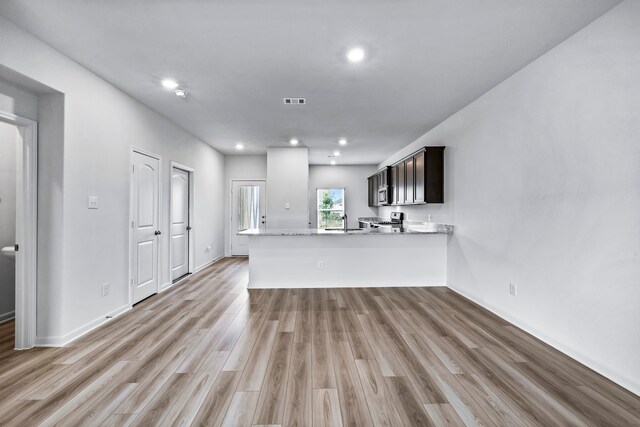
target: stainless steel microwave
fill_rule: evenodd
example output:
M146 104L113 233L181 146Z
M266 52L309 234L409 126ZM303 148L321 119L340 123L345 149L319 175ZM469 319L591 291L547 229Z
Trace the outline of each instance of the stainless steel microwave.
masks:
M388 204L389 202L389 194L388 187L383 187L378 190L378 203L381 204Z

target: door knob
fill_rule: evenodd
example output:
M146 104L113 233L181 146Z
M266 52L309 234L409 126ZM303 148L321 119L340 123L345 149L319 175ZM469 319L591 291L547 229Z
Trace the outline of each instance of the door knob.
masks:
M162 234L161 231L157 230L153 233L157 236L157 235L161 235Z
M191 226L187 226L186 229L188 231L189 231L193 228Z

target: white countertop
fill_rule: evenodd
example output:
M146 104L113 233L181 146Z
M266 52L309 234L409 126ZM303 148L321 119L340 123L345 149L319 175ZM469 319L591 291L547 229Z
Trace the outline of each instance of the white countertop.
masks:
M350 229L345 232L341 229L334 230L320 229L278 229L248 230L237 233L240 235L257 236L334 236L357 235L371 236L378 235L397 235L420 234L448 234L453 232L453 225L430 223L423 223L418 225L413 225L409 227L395 228L386 227L359 229Z

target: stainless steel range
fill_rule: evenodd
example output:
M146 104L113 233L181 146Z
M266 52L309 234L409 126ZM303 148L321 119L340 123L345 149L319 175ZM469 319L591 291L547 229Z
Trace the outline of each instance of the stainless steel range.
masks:
M373 222L369 223L371 228L387 227L396 228L401 228L404 216L402 212L391 212L390 218L389 220L385 220Z

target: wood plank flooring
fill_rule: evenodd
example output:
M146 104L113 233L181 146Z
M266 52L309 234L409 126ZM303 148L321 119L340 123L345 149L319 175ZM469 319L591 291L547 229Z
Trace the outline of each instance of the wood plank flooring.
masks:
M19 352L13 350L13 322L0 325L0 426L63 425L114 425L310 426L483 425L551 426L568 425L640 425L640 398L618 386L464 298L445 288L407 288L246 290L248 267L246 259L232 258L222 260L163 293L143 301L127 313L63 348L40 348Z

